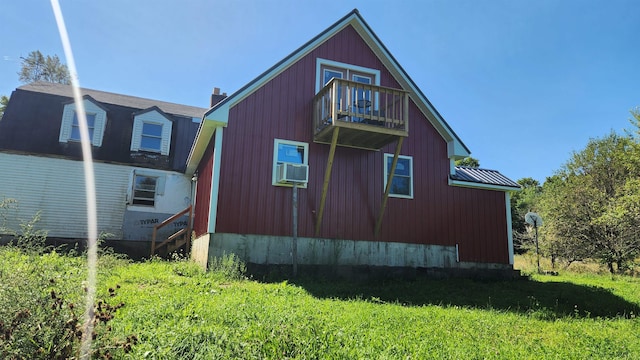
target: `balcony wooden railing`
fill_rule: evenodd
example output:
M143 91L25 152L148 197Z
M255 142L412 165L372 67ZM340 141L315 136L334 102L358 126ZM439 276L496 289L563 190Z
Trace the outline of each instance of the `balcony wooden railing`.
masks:
M333 134L336 128L341 128L336 145L357 147L376 150L387 144L397 140L399 136L408 137L408 113L409 97L408 92L403 90L360 83L347 80L333 78L314 98L314 141L322 143L331 143Z
M191 205L180 212L173 215L159 224L154 226L151 248L151 256L155 255L158 250L166 246L165 252L168 253L177 249L186 244L186 251L188 254L191 243L191 230L192 216L193 214ZM172 223L176 220L185 215L188 214L187 226L176 232L156 246L157 234L160 229Z

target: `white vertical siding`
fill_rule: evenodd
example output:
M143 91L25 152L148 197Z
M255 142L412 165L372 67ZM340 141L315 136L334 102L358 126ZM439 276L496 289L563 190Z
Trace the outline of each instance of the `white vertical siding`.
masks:
M20 222L30 220L37 212L41 210L41 221L37 227L47 230L50 237L85 238L87 234L86 223L86 201L82 161L34 156L0 153L0 198L12 198L18 201L16 208L7 213L7 227L18 231ZM168 171L148 170L160 173L166 179L164 195L156 195L156 207L141 207L127 206L126 201L131 188L131 179L136 168L130 166L99 163L94 163L98 212L98 231L112 233L116 239L122 239L122 227L125 214L125 210L164 213L175 213L188 206L190 197L190 179L182 174Z

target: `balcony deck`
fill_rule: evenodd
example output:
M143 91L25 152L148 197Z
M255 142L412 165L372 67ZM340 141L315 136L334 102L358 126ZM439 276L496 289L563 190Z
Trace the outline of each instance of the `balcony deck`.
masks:
M314 97L314 142L331 144L335 130L339 131L336 145L378 150L388 144L408 135L408 92L402 90L366 84L334 78Z

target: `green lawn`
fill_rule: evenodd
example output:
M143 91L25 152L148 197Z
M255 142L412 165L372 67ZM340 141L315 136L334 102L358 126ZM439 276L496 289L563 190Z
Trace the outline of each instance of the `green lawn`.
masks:
M217 358L410 359L575 359L640 358L640 321L636 316L640 306L640 282L638 278L566 273L559 276L535 276L530 280L503 282L483 282L459 279L441 280L391 281L376 283L356 283L302 280L266 283L237 279L219 272L204 272L187 261L167 262L158 260L142 263L130 263L108 257L101 260L99 296L110 304L124 304L109 322L100 328L97 345L107 349L110 343L122 342L132 334L139 339L127 354L120 345L110 351L116 358L183 359L212 359ZM21 282L38 281L44 283L34 291L47 295L56 286L72 300L82 295L82 271L77 270L81 260L57 255L34 256L21 254L13 250L0 249L0 274L3 279L0 291L0 320L9 323L13 314L6 309L20 309L14 304L5 303L17 295ZM12 345L5 339L4 348L10 348L18 340L14 339ZM46 279L56 276L56 282L50 283ZM109 296L109 288L114 289L114 296ZM30 273L39 268L37 275Z

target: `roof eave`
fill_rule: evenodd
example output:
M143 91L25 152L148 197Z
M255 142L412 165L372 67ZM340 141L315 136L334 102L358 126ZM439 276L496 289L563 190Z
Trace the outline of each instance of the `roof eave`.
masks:
M480 189L502 191L519 191L522 189L519 187L515 187L500 185L485 183L474 182L468 181L456 180L449 178L448 182L450 186L455 186Z
M414 97L414 102L436 129L443 138L448 142L448 157L456 159L470 156L471 152L431 103L428 99L374 32L362 17L357 13L356 15L360 23L352 24L362 37L363 32L368 36L363 36L364 40L369 43L370 48L374 51L385 65L393 74L396 79L402 84L404 89L408 89Z
M211 120L219 126L228 126L229 109L261 87L273 78L347 26L351 25L357 31L405 89L410 91L414 101L443 138L448 143L448 157L456 159L470 156L470 151L459 138L416 85L364 20L356 8L329 27L241 88L205 112L201 128ZM202 138L198 136L192 150L202 147L198 142L209 143L209 139ZM199 161L196 151L189 155L189 161ZM206 133L199 130L198 135ZM190 164L187 168L195 166Z

